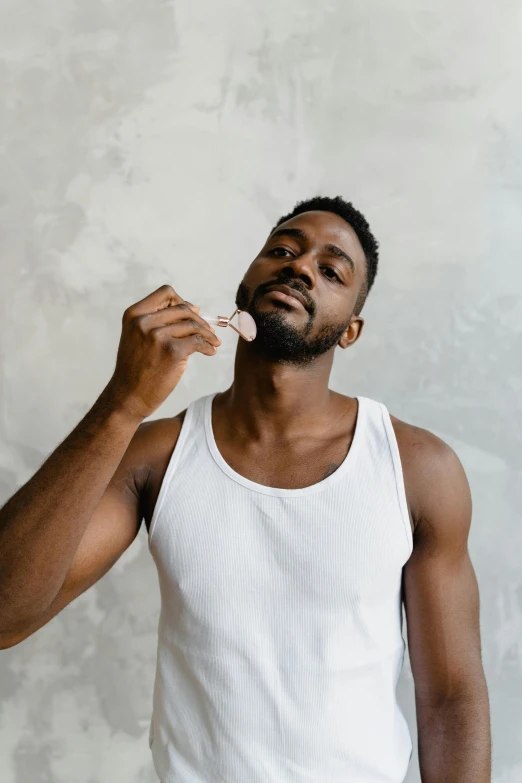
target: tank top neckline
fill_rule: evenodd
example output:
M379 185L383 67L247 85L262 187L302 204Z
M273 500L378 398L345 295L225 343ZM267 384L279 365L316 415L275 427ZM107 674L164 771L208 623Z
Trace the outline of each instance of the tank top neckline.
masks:
M326 490L342 479L356 459L356 454L359 449L365 422L366 410L364 397L355 396L358 402L358 407L354 435L349 449L342 462L334 472L324 479L311 485L300 488L279 488L263 485L253 481L236 472L223 458L217 446L214 436L212 424L212 407L213 401L218 392L211 393L203 400L204 404L203 413L207 446L215 462L222 472L237 483L253 491L268 495L280 497L296 497L314 494Z

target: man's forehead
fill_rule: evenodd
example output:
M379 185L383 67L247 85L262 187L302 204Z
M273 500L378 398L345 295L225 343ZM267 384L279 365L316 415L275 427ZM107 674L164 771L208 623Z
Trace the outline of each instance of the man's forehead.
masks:
M363 260L365 255L355 231L344 219L335 213L319 210L315 210L302 213L289 219L275 228L269 236L288 228L300 228L310 241L319 241L323 243L335 242L351 256L358 255Z

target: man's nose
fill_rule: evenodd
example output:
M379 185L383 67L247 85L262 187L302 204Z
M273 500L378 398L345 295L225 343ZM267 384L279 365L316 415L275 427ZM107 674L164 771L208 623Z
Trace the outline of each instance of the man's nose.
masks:
M284 276L299 278L306 286L310 290L315 287L316 279L316 273L314 267L313 261L309 254L303 254L296 257L288 258L283 259L285 260L280 273Z

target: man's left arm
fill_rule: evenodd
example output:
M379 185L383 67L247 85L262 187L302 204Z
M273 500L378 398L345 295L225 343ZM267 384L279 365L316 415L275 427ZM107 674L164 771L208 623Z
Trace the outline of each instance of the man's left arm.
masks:
M417 434L411 438L404 472L408 495L416 500L410 505L416 523L412 555L404 567L403 582L409 653L415 688L419 759L422 783L491 783L491 742L489 702L481 655L478 584L468 550L472 503L468 482L462 464L453 450L433 434L414 428Z

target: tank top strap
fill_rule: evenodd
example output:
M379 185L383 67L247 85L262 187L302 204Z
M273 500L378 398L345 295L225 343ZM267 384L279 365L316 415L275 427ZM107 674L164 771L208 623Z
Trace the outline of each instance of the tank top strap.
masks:
M384 403L371 399L366 398L366 407L369 422L368 431L372 431L376 446L381 459L386 455L390 463L393 474L397 500L401 513L409 554L413 549L413 535L408 508L408 503L401 458L397 439L389 411Z
M148 539L149 549L157 520L160 515L163 505L177 468L183 461L187 449L198 435L198 429L200 438L204 433L204 425L205 407L208 396L212 397L212 394L191 401L187 407L178 438L166 469L155 505L149 529Z

